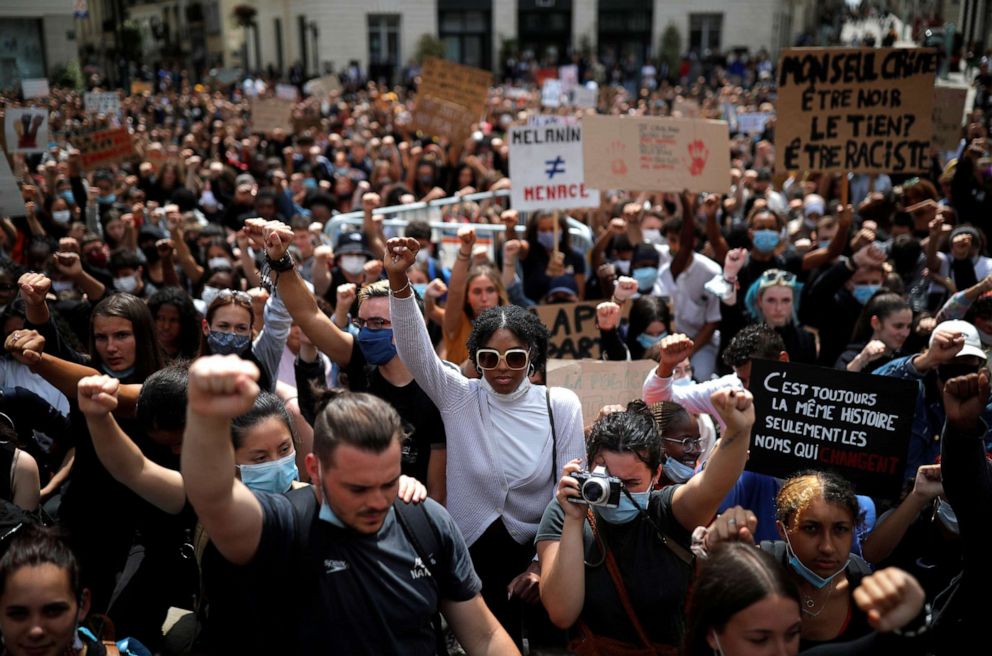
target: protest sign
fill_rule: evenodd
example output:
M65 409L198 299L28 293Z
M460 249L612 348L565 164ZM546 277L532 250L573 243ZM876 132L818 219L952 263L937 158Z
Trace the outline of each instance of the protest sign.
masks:
M26 213L24 200L17 184L16 179L11 170L8 162L6 156L0 154L0 217L7 216L22 216Z
M754 135L759 135L764 132L767 121L771 118L770 114L763 112L750 112L737 115L737 132Z
M578 74L578 66L574 64L559 67L559 73L558 77L561 84L562 91L566 93L577 86L579 85Z
M933 90L934 95L933 106L933 128L935 145L942 151L956 151L962 137L962 127L964 119L968 89L964 87L935 86Z
M542 87L545 80L550 79L557 79L559 72L557 68L553 67L544 67L533 70L533 75L534 81L536 85Z
M577 86L567 92L564 97L568 106L584 109L596 108L598 90L584 86Z
M783 50L778 67L776 146L778 163L786 170L831 171L878 174L919 172L929 170L932 133L932 110L934 78L937 67L937 51L929 49L873 48L802 48Z
M542 84L541 103L543 107L549 107L556 108L560 106L563 91L561 81L557 79L546 79Z
M241 70L236 68L219 68L211 70L211 73L218 83L225 85L229 85L237 83L241 76Z
M597 207L599 203L599 191L587 189L583 181L584 172L581 124L561 120L555 123L539 126L513 126L509 133L510 153L509 160L510 176L514 183L511 189L511 205L515 210L528 211L547 209L563 209L577 207Z
M74 146L80 150L81 164L84 170L91 170L106 167L130 159L135 153L131 136L127 128L123 127L96 131L73 136L72 141Z
M292 130L291 120L294 103L276 98L261 99L252 97L250 104L251 110L251 123L253 131L266 133L281 129L288 132Z
M918 390L917 381L856 373L794 363L755 359L752 363L750 390L754 397L756 420L753 430L747 470L784 478L803 469L834 470L853 483L860 494L896 500L901 490Z
M656 362L649 360L624 361L578 360L550 359L547 364L547 385L568 388L576 393L582 405L583 424L588 425L595 421L601 408L606 405L617 404L624 405L630 401L642 398L642 387L648 372L657 366Z
M43 98L49 96L49 87L47 79L43 78L30 78L21 80L23 97L26 99Z
M131 95L149 94L153 93L153 87L152 83L143 81L132 81L130 87Z
M324 96L332 92L340 91L342 87L339 78L335 75L329 75L310 80L304 84L304 92L309 95Z
M599 330L596 324L596 307L599 302L578 302L561 304L539 305L530 308L541 320L549 330L549 344L548 357L568 359L600 358L600 347ZM622 316L628 311L626 303Z
M11 154L16 153L32 154L45 152L50 139L49 135L48 110L43 107L16 108L8 107L5 111L4 131L7 152Z
M417 93L417 99L413 114L413 128L434 136L446 136L454 140L464 138L471 129L471 125L482 118L492 77L490 72L438 58L427 58L422 67L421 80Z
M669 192L687 191L725 193L730 183L730 153L728 127L725 122L700 119L676 119L660 117L624 117L588 116L583 118L583 151L586 186L598 189L622 189L630 191Z
M86 112L100 114L119 114L121 107L120 97L117 92L88 92L84 94L84 107Z
M276 97L282 100L294 102L298 100L299 92L296 86L289 84L276 84Z

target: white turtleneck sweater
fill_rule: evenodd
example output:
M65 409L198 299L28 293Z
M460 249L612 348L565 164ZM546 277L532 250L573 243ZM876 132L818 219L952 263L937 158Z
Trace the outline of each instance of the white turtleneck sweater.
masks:
M565 388L549 388L557 441L557 472L552 476L552 437L544 386L532 385L527 379L511 394L497 394L486 381L466 378L458 371L445 365L434 352L423 319L412 296L400 299L390 296L391 318L397 351L419 385L438 407L445 425L447 444L447 508L470 546L495 521L501 518L510 534L518 543L533 541L545 509L553 497L562 468L568 461L585 456L581 405L575 393Z

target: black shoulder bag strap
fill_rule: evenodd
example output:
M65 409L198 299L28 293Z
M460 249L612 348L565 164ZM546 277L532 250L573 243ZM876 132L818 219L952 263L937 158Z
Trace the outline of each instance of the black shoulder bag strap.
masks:
M415 504L408 504L398 499L393 505L397 520L405 534L412 544L420 559L430 572L435 585L438 590L438 598L440 602L440 585L438 575L438 561L442 553L441 539L436 530L429 520L423 503ZM435 634L437 656L447 656L447 647L440 615L440 607L438 607L431 621Z
M550 388L546 386L546 402L551 429L552 435L552 465L551 478L553 484L557 484L559 473L557 465L557 440L555 424L553 413L550 401Z

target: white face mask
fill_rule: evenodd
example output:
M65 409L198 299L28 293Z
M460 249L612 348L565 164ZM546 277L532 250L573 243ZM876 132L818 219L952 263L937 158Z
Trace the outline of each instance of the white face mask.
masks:
M642 229L642 236L645 242L655 244L662 244L662 236L660 230L656 229Z
M218 256L211 258L207 261L208 268L212 270L218 269L229 270L233 269L231 262L226 258Z
M351 275L357 275L363 272L366 259L364 255L342 255L340 261L340 266L342 270Z
M429 260L430 255L427 250L423 248L416 253L416 259L417 263L424 264Z
M52 280L52 289L56 292L62 292L72 290L74 287L74 283L70 280Z
M133 276L126 276L114 278L114 288L119 291L128 293L132 293L138 288L138 280Z
M67 209L65 210L57 210L52 212L52 217L55 222L61 225L67 224L71 219L71 212Z

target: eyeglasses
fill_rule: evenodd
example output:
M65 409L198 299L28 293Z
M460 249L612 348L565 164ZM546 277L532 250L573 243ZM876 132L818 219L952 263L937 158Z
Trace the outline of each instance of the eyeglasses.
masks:
M777 269L771 269L764 272L759 279L761 287L773 286L779 284L791 286L796 282L796 275L790 272Z
M686 437L684 438L662 438L663 440L679 444L683 447L686 452L697 452L701 451L702 443L701 439Z
M379 330L391 327L391 320L378 317L372 317L367 319L357 318L353 319L352 323L356 328L361 329L367 327L371 330Z
M239 290L223 289L217 294L216 298L225 301L232 298L237 302L251 304L251 298L248 293Z
M508 368L512 370L522 370L527 368L529 363L529 352L525 349L510 349L501 354L500 352L494 349L479 349L476 353L476 363L479 368L483 370L490 370L498 367L500 360L503 360Z

